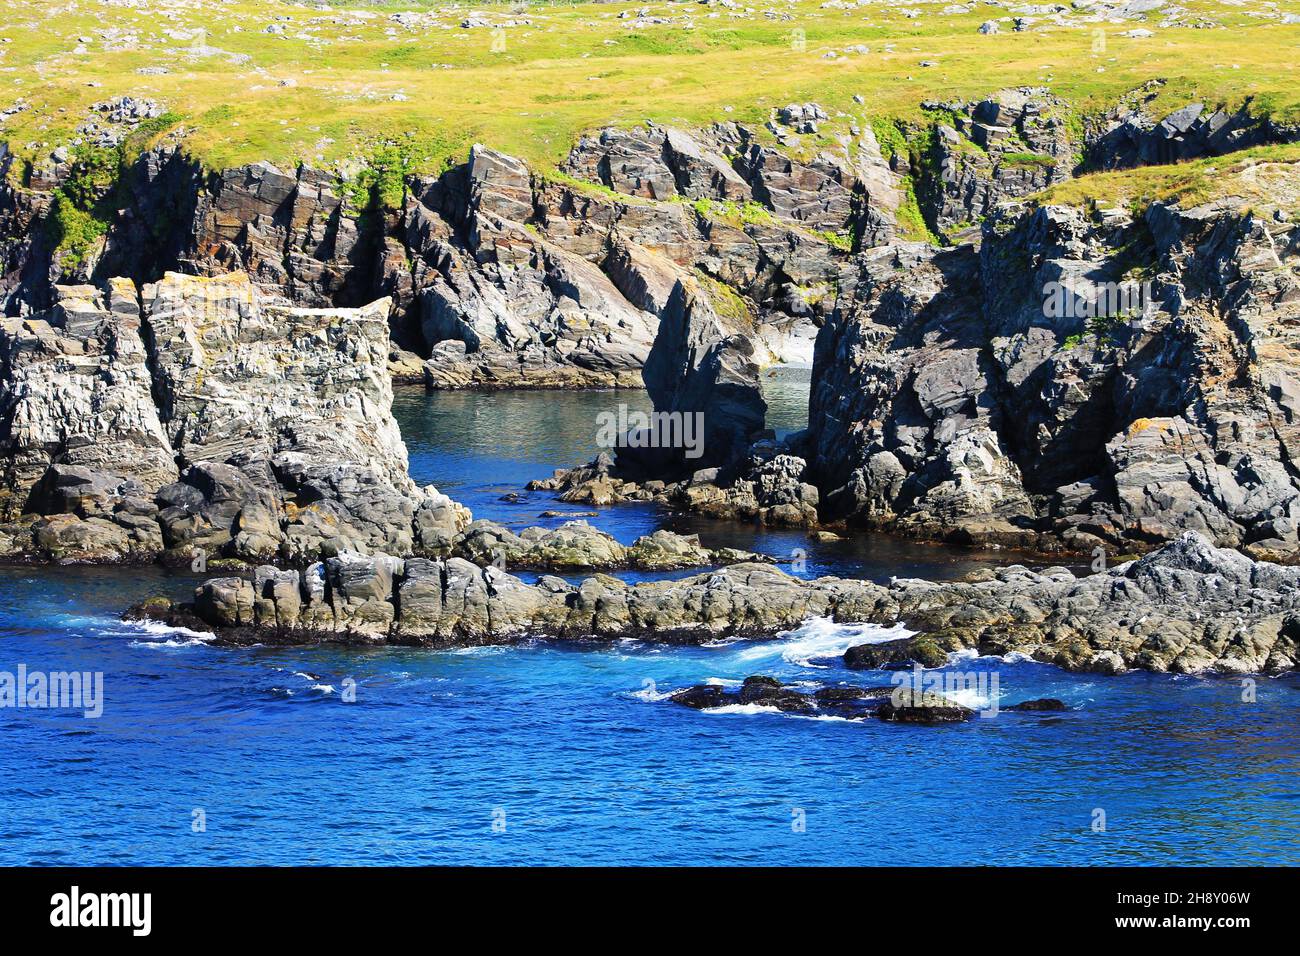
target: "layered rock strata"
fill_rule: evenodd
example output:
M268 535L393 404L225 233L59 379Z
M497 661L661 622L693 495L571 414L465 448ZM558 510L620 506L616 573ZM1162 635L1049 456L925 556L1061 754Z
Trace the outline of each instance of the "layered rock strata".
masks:
M111 281L102 288L60 287L58 303L48 312L6 321L0 335L0 453L6 463L0 495L5 520L0 551L65 560L138 560L206 554L261 560L300 561L343 550L404 552L446 546L469 522L468 512L431 488L418 489L407 474L406 450L391 414L392 389L388 373L387 301L359 309L295 310L267 304L244 273L210 279L171 274L139 294L129 281Z
M1300 374L1294 340L1300 305L1293 224L1284 209L1300 191L1291 166L1263 164L1248 171L1271 199L1252 205L1234 197L1189 207L1156 202L1138 219L1123 211L1052 206L1004 209L987 223L981 249L895 246L862 256L857 280L819 336L807 447L825 517L928 536L1089 550L1141 550L1190 530L1263 556L1292 556L1297 550L1297 495L1291 406Z

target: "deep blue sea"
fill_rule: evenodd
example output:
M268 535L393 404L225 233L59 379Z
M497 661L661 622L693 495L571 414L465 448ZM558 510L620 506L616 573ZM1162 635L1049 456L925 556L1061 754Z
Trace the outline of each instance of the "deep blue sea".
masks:
M1260 679L1250 704L1236 680L1134 674L1116 678L1081 676L1022 660L961 659L951 669L998 674L1000 702L1059 696L1072 710L1047 716L1007 713L957 726L932 728L787 716L748 708L705 714L666 703L663 694L684 685L764 673L792 682L888 684L889 674L844 670L838 654L895 622L840 628L817 620L778 640L672 650L629 641L600 651L546 645L452 651L214 648L182 632L119 623L122 608L150 593L186 594L196 577L150 569L0 568L0 671L90 671L104 674L103 715L93 720L67 710L0 709L0 864L1300 864L1300 679ZM402 388L395 406L411 451L411 471L491 518L524 527L546 510L583 510L538 495L502 502L530 479L592 456L597 414L625 402L647 406L639 392L426 394ZM625 541L663 525L789 557L804 549L808 573L954 577L981 563L1024 560L1013 554L964 552L875 537L821 545L796 534L698 521L624 505L590 519ZM785 373L773 383L773 419L782 431L800 427L807 373Z

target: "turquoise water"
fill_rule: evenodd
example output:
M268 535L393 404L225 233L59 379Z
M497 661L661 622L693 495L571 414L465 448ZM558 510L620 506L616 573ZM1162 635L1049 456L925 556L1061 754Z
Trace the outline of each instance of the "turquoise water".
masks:
M1300 758L1297 754L1300 679L1260 679L1255 703L1244 703L1238 681L1137 674L1107 680L1019 660L959 659L949 669L997 674L1001 703L1054 695L1072 709L1048 716L1009 713L941 729L805 718L756 711L700 714L662 700L677 686L765 673L808 684L888 684L889 674L845 671L837 659L845 647L880 632L815 622L775 641L686 649L627 642L594 651L544 645L459 651L212 648L184 633L118 623L117 612L146 593L185 594L195 578L151 569L0 568L0 669L100 671L104 676L104 715L90 720L73 711L0 709L0 864L466 863L651 864L1199 864L1300 863ZM434 395L403 389L397 403L414 474L465 501L481 516L525 526L559 504L541 494L517 503L499 500L528 480L594 454L595 414L618 403L644 401L637 393ZM1015 555L968 553L876 538L819 546L799 534L696 522L641 506L622 506L589 519L626 541L657 526L699 527L707 540L808 552L809 572L955 576L980 563L1008 563ZM1097 810L1105 812L1105 832L1094 831ZM797 397L787 427L799 428Z

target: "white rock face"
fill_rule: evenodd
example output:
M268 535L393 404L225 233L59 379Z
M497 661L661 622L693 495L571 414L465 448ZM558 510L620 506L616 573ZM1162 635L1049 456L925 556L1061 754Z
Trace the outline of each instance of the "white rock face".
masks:
M264 305L248 277L240 272L209 279L170 273L163 280L144 289L155 352L160 398L167 409L168 431L183 466L205 461L228 462L258 475L283 456L371 467L397 491L412 492L405 446L391 413L392 387L387 373L389 300L384 299L358 309L305 310Z
M471 522L468 511L432 488L418 489L407 473L407 452L390 407L388 299L355 309L294 310L269 304L244 272L206 278L170 273L137 296L132 283L115 279L103 288L62 288L60 303L46 315L6 321L0 329L0 449L7 463L0 486L1 515L15 523L0 527L0 552L27 552L65 560L144 559L165 551L183 558L197 550L248 559L306 561L345 550L407 554L439 548Z
M79 467L135 481L140 494L150 494L178 476L174 454L155 408L135 289L129 281L115 280L102 290L91 287L59 287L60 302L51 311L26 318L5 319L0 326L0 453L6 466L0 484L4 515L15 516L27 509L27 499L52 465Z

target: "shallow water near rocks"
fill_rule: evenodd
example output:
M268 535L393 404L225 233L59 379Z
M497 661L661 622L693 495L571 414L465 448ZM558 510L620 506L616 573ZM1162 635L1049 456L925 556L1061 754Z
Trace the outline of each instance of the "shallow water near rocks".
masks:
M0 568L0 670L103 672L104 715L86 720L77 711L0 709L0 769L9 785L0 800L0 864L466 863L653 864L1300 864L1300 757L1297 746L1300 678L1259 679L1255 703L1243 703L1240 681L1141 674L1112 678L1076 675L1020 659L956 659L948 669L997 677L1000 704L1051 695L1071 706L1062 714L1000 713L959 726L931 728L786 716L751 707L703 714L667 703L664 694L683 685L769 673L791 683L889 685L890 673L844 670L838 657L849 644L885 637L894 621L843 627L816 620L777 640L725 642L704 648L660 648L635 642L582 650L546 644L453 651L214 648L181 631L118 623L121 608L151 593L185 594L198 577L152 569ZM589 511L538 495L502 502L527 481L595 455L596 415L620 404L649 408L638 392L445 394L401 388L395 406L411 451L411 472L470 505L476 515L520 526L561 523L541 511ZM707 542L770 551L792 568L795 548L806 551L804 574L957 577L979 565L1015 563L1020 555L969 552L869 536L824 545L793 532L700 521L639 505L608 508L587 519L625 541L662 526L699 531ZM797 429L807 373L787 372L770 381L777 429Z

